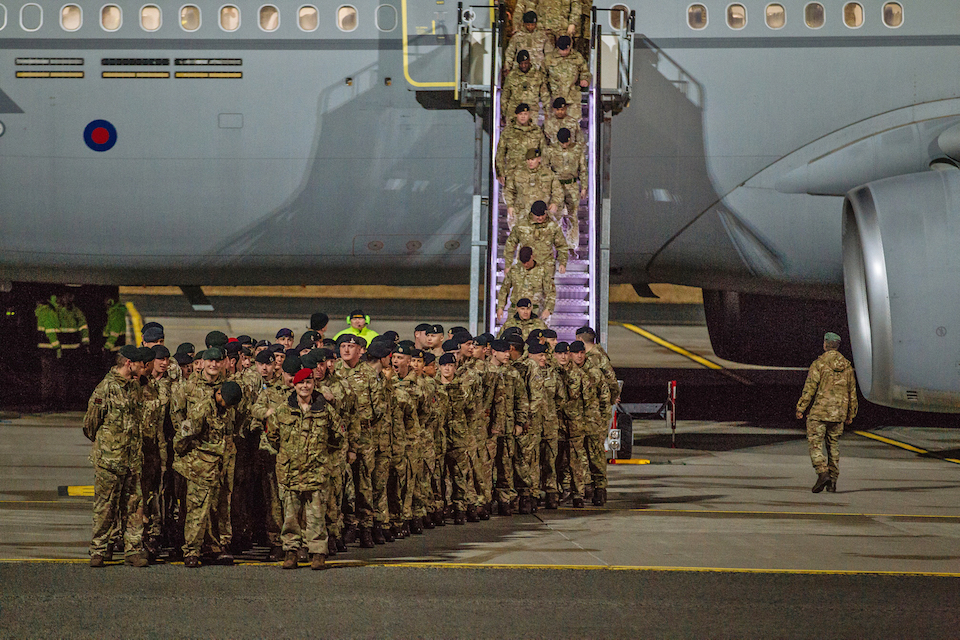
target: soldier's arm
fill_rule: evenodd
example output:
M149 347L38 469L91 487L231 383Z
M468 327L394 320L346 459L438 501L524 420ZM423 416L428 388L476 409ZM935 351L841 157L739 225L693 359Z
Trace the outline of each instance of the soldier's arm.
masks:
M512 85L514 84L513 78L515 74L511 73L506 76L503 83L500 102L501 112L506 122L509 124L511 114L505 113L511 103L511 99L513 91Z
M851 424L858 411L858 402L855 373L851 366L846 372L848 385L848 394L849 394L846 424Z
M806 411L814 397L819 386L821 375L818 362L814 362L810 367L801 396L797 404L796 410L798 417L802 417L802 414Z
M504 248L505 266L508 270L513 263L519 240L517 231L520 227L516 225L507 238Z
M568 20L568 24L574 25L574 33L578 33L581 26L581 17L582 9L580 0L571 0L570 5L570 12Z
M526 428L530 421L530 405L527 387L519 373L515 371L515 375L513 377L515 406L514 409L514 417L516 424Z
M542 80L539 89L539 97L540 101L544 106L544 110L549 113L552 102L550 89L546 71L541 71L541 76ZM545 65L546 61L544 61Z
M514 285L512 272L507 272L503 282L498 293L498 309L502 310L506 308L507 299Z
M558 211L564 206L564 193L556 173L552 168L551 170L552 177L551 184L551 203L556 206Z
M541 287L544 293L544 310L552 314L555 308L556 296L556 286L553 274L548 274L546 269L541 269L542 276Z
M100 385L95 390L88 402L88 405L83 424L83 433L91 442L95 441L96 435L103 423L106 409L104 398Z
M506 176L505 186L503 191L503 195L505 203L508 208L514 207L516 201L517 191L516 182L512 173Z
M559 226L554 223L554 234L553 243L557 251L557 259L561 269L565 270L568 259L568 252L569 248L562 231Z
M496 172L498 177L506 177L506 165L505 167L506 152L508 145L508 140L507 136L502 135L498 142L495 163ZM503 101L501 104L505 104Z
M517 32L515 32L511 39L504 55L503 70L503 74L508 74L513 67L516 60L516 56L518 52L518 41Z
M279 448L279 442L280 438L278 417L279 417L278 413L273 413L266 421L266 427L264 433L265 436L270 445L276 450Z
M592 75L590 71L589 66L586 60L581 56L580 57L578 65L579 69L579 76L578 81L586 81L588 87L592 79ZM571 52L579 55L579 52Z

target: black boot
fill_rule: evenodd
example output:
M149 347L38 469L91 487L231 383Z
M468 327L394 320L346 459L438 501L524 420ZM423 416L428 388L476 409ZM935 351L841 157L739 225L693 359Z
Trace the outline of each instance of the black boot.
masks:
M361 527L359 531L359 535L360 545L361 548L372 548L375 546L371 531L369 527Z
M385 527L381 527L381 532L384 537L386 542L393 542L398 539L396 535L394 535L394 529L390 525Z
M823 472L818 475L818 478L812 489L812 493L818 493L822 492L825 487L829 484L830 480L829 473Z
M445 515L444 510L438 510L433 513L434 519L434 524L438 527L445 526Z
M607 488L603 488L596 491L600 493L600 501L599 506L605 506L607 499Z
M465 513L461 510L454 510L454 525L464 525L466 522Z
M558 493L551 492L546 494L546 508L549 509L554 510L558 508L559 504Z
M584 507L584 499L581 497L574 497L573 499L572 506L579 509Z
M518 513L524 515L532 513L532 500L530 496L521 496L519 499L519 506Z
M603 489L595 489L592 493L592 504L595 506L603 506Z
M826 491L834 493L836 492L837 479L835 478L831 478L829 483L826 487Z
M341 553L345 552L347 551L347 547L343 539L344 538L337 538L336 541L337 551Z
M400 525L399 529L401 533L403 538L407 538L411 535L411 531L409 526L407 522L404 522Z
M415 517L410 520L408 524L409 529L411 533L415 535L419 535L423 534L423 530L422 521L420 517Z
M506 502L500 503L499 508L499 516L509 517L513 515L513 511L512 502Z
M375 544L382 545L386 543L387 539L384 534L383 528L380 526L374 526L372 532L372 540Z
M348 525L345 530L343 534L343 542L348 545L357 542L357 525Z
M332 535L328 537L328 550L327 557L334 557L337 553L337 537Z
M433 514L428 513L425 517L422 518L422 525L424 529L434 529L436 525L435 524Z
M467 521L473 523L480 521L476 505L468 505L466 515Z

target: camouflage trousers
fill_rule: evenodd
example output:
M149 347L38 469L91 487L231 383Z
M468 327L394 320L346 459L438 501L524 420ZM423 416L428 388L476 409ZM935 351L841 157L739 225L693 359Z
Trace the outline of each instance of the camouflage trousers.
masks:
M448 448L445 462L451 484L451 503L456 511L465 511L467 502L470 467L470 454L467 448Z
M391 462L387 486L387 497L389 512L389 520L393 524L398 526L413 516L407 516L408 511L412 506L412 494L410 490L412 485L412 466L409 454L405 453L394 457Z
M561 186L564 196L564 204L565 210L562 217L565 221L566 229L564 233L568 246L575 251L579 251L580 241L579 209L580 201L580 187L577 181L570 184L562 184Z
M417 453L418 459L413 470L413 478L414 486L412 502L412 517L423 517L432 510L433 498L432 480L435 459L432 445L427 452L421 448Z
M515 469L514 462L516 454L516 442L513 435L496 437L495 465L496 469L496 498L499 503L503 504L512 502L517 496L515 485Z
M335 454L340 459L332 464L332 470L328 482L328 488L326 493L325 524L328 534L337 537L341 536L343 521L342 508L347 464L341 453Z
M292 490L281 486L279 490L285 516L281 533L282 544L284 551L295 551L306 545L309 554L327 554L327 534L325 524L325 511L328 492L326 488L302 491ZM304 521L301 527L301 516Z
M212 514L218 499L219 486L209 486L197 483L187 478L186 483L186 490L184 526L184 543L182 549L184 556L200 556L205 537L211 531Z
M163 527L161 493L164 470L164 461L161 457L161 452L155 437L142 440L143 463L140 476L142 500L144 516L144 536L149 540L158 538L162 535Z
M559 437L557 431L546 434L540 439L540 482L541 494L559 493L559 488L557 478L556 466L559 449Z
M228 440L227 449L223 457L223 463L217 497L212 515L210 532L213 543L212 547L215 552L228 549L232 541L232 534L231 503L234 485L234 475L236 463L236 450L231 440Z
M468 493L468 503L473 505L479 507L487 503L485 499L485 484L483 478L484 457L486 453L485 446L474 444L469 451L469 460L470 478L469 485L471 489Z
M141 552L143 533L143 513L140 474L134 470L115 472L96 466L94 481L94 501L92 535L90 550L91 555L105 555L114 532L123 529L125 555L129 555Z
M358 449L356 459L351 465L352 477L354 486L355 508L352 514L345 513L345 525L357 525L368 528L373 526L375 507L374 498L373 479L378 458L375 447L369 445Z
M263 516L263 522L268 543L272 546L280 546L280 533L283 518L276 473L276 455L262 449L257 449L255 470L259 480L259 487L262 494L264 511Z
M569 490L573 497L583 497L589 469L585 446L585 439L584 435L570 437L561 432L557 465L558 482L564 491Z
M377 450L372 475L372 490L373 506L372 519L375 524L381 526L388 526L390 522L389 493L389 482L394 460L391 450Z
M607 477L606 473L607 461L607 457L604 448L604 442L606 438L606 434L604 431L603 435L587 435L584 442L591 480L595 489L607 488Z
M356 506L356 494L353 479L352 465L345 461L343 468L343 487L342 500L340 506L340 515L339 519L340 531L342 533L344 526L352 520L355 522Z
M442 454L434 458L431 482L433 497L432 507L428 507L428 511L440 511L441 513L445 510L447 503L447 481L448 475L446 461L446 451Z
M837 479L839 475L839 462L840 458L839 445L839 438L843 432L843 422L827 422L808 418L806 423L810 457L813 466L818 474L828 472L831 478ZM826 455L824 455L824 446L826 442Z
M517 482L517 490L520 497L539 496L538 488L540 483L540 459L539 461L541 435L540 430L533 428L517 438L517 453L516 458L520 464L515 463L515 470L521 474L521 482Z

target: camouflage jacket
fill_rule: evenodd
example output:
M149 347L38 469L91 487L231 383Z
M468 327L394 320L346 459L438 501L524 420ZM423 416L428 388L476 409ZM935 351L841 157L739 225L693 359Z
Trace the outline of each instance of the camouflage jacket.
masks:
M813 403L808 415L811 419L829 422L851 422L858 411L858 403L854 370L852 364L836 350L825 351L811 366L797 407L798 413L803 413Z
M515 28L519 28L518 17L522 22L522 15L527 11L533 10L537 12L538 18L538 27L554 32L558 36L566 33L569 25L573 24L576 30L579 31L581 19L581 8L579 0L518 0L515 7L513 17Z
M529 53L531 62L538 68L543 68L544 54L548 41L548 36L544 30L538 27L532 33L521 27L515 31L510 40L504 56L503 72L508 74L516 64L516 56L520 51L525 50Z
M314 390L312 406L305 412L299 405L297 396L294 391L268 420L267 437L271 445L277 450L276 467L277 481L280 486L293 491L325 490L337 453L346 437L344 425L339 419L331 403L327 402L320 392Z
M436 401L434 411L434 451L440 461L446 453L448 445L447 423L450 413L450 400L446 387L440 380L439 376L432 378L436 386Z
M606 429L606 424L600 413L600 396L606 393L606 387L592 375L586 365L579 367L572 362L562 370L567 389L567 400L563 408L563 413L568 436L573 438L598 432L601 425Z
M616 402L620 394L620 388L616 373L613 367L609 357L601 345L597 344L587 354L586 359L586 363L596 368L599 372L603 382L608 388L607 397L611 403Z
M535 170L525 166L507 176L503 194L506 205L515 209L515 214L522 220L529 213L534 202L541 200L545 202L547 206L556 205L558 209L563 206L563 192L557 176L547 165L542 162Z
M271 408L275 408L283 404L291 391L280 378L267 382L261 376L259 385L255 386L256 396L250 408L250 431L263 430L268 420L267 414Z
M535 432L540 432L545 439L558 436L559 423L558 408L564 405L566 401L566 389L560 380L558 371L549 366L540 366L531 360L530 376L528 380L530 403L530 411Z
M529 412L529 401L525 383L516 369L509 364L501 365L494 362L491 368L492 396L489 425L491 437L499 437L513 435L515 425L526 426L530 419Z
M97 466L117 473L129 470L139 470L142 464L142 391L139 379L125 380L114 367L100 382L89 399L83 425L84 435L94 443L90 460Z
M202 371L196 371L187 379L172 387L171 404L171 413L175 427L186 418L191 407L202 400L213 396L225 380L223 374L213 381L207 381Z
M575 184L577 180L582 180L581 188L586 188L586 178L588 174L588 169L584 146L580 144L575 144L565 149L559 144L553 144L546 149L544 161L555 172L562 185L566 184ZM570 183L570 179L575 182Z
M335 371L338 377L348 385L356 398L355 407L356 419L351 421L350 426L353 431L348 434L348 446L350 451L355 452L364 447L376 446L386 431L380 425L386 406L382 379L367 361L361 361L352 369L343 360L336 362Z
M424 375L417 375L417 382L420 387L423 399L423 409L420 413L422 440L422 450L425 455L442 455L443 438L439 432L439 416L440 404L439 383L435 378Z
M524 74L517 65L505 78L501 94L501 111L506 122L511 122L515 117L515 108L522 103L526 103L535 117L539 112L541 103L550 104L550 96L546 76L541 67L533 66Z
M585 89L578 84L583 80L589 83L592 78L587 62L578 51L573 50L567 56L563 56L555 49L545 56L545 67L550 94L554 98L563 96L574 109L578 109L581 101L581 92Z
M420 419L421 391L414 376L401 379L396 375L393 380L394 402L396 433L396 450L405 452L405 455L410 456L420 437L422 429Z
M505 243L504 255L508 265L512 265L519 247L530 246L537 261L541 263L549 272L555 263L553 251L555 247L557 253L556 260L560 265L566 267L569 249L562 230L555 221L548 219L544 222L536 223L528 213L528 222L514 226Z
M214 397L210 395L190 405L186 418L175 432L173 445L176 456L172 467L184 477L194 483L212 487L220 483L224 457L229 451L235 415L233 409L219 406Z
M169 416L172 382L167 375L160 378L150 377L142 388L143 398L143 416L142 436L144 440L153 439L161 446L165 446L164 431L164 423Z
M561 128L567 128L571 133L571 138L575 144L584 142L580 122L575 116L569 113L562 119L558 119L552 116L547 118L544 123L543 130L548 145L552 146L558 144L557 134ZM576 110L578 107L574 104L572 108Z
M496 171L498 176L506 178L521 169L525 168L525 155L528 149L543 149L546 145L543 130L535 123L530 123L523 125L513 121L509 126L505 128L498 142L496 156Z
M347 434L355 430L353 423L358 420L355 406L356 400L351 388L342 380L337 377L329 375L322 380L316 382L316 389L325 396L328 392L333 398L330 403L337 417L337 423L336 428ZM348 445L347 438L343 437L338 451L340 460L345 460Z
M503 326L500 333L501 338L509 327L520 327L523 338L525 341L533 329L547 329L546 323L536 314L532 314L528 320L524 320L520 318L519 313L514 313Z
M467 416L465 412L465 406L468 401L459 377L455 377L452 381L445 384L441 382L442 389L447 398L446 411L444 416L445 426L448 442L448 449L457 449L468 448L474 444L474 437L470 430Z
M556 300L556 289L554 273L550 273L537 261L533 268L529 269L519 264L513 267L506 275L498 293L498 308L506 310L508 297L511 303L511 308L515 307L516 301L526 297L539 306L541 314L545 311L552 313L554 309Z

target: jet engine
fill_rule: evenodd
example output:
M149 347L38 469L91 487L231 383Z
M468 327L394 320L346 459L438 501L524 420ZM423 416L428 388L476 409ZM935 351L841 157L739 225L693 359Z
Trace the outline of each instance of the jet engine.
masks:
M908 174L867 183L850 191L845 198L843 216L843 259L846 303L850 338L859 385L864 396L872 402L896 408L955 413L960 412L960 170L946 170Z

